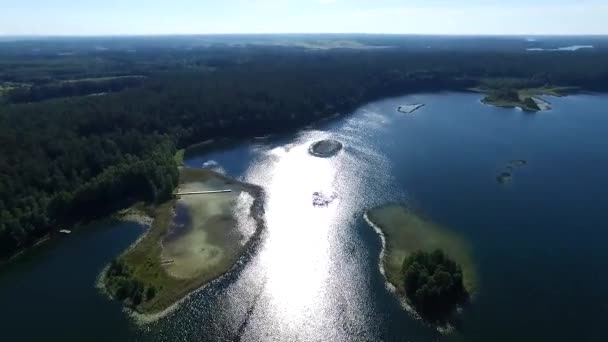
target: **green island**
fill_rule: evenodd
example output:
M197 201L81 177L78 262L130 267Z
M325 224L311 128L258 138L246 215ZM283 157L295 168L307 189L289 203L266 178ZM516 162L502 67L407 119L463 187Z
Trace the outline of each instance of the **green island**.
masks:
M394 287L395 292L409 304L422 319L432 324L441 325L448 322L458 304L462 304L475 293L477 286L477 278L471 250L467 242L460 236L414 213L401 205L387 205L368 210L365 215L366 220L382 236L383 248L381 255L381 269L388 282Z
M156 314L164 311L196 289L228 272L257 237L263 227L263 191L259 187L234 180L209 170L181 168L178 189L176 198L159 205L152 210L153 221L147 233L129 249L112 261L108 267L101 272L100 284L107 294L140 314ZM243 218L249 230L240 228L236 215Z
M536 102L532 97L526 97L521 95L519 91L511 89L498 89L494 90L491 90L489 94L482 100L483 103L500 107L509 108L513 108L518 107L525 111L530 112L536 112L541 110L541 109Z
M529 84L520 80L485 80L480 83L480 86L472 89L474 91L486 94L486 97L482 99L482 103L504 108L519 108L527 112L534 112L550 110L552 105L547 101L538 97L545 95L557 97L562 97L571 92L578 91L576 87L563 87L549 85L537 86Z

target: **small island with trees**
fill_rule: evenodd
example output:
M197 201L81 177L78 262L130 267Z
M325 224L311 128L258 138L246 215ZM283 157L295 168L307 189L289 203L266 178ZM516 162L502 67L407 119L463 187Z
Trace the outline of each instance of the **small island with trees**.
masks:
M477 87L470 89L487 95L482 99L482 103L489 105L506 108L519 108L527 112L533 112L546 111L551 109L551 104L540 96L545 96L562 97L568 94L579 91L578 87L555 86L548 84L540 84L532 80L512 79L482 79Z
M447 329L451 326L457 307L466 303L475 292L477 286L474 262L468 242L452 231L426 219L403 206L390 204L368 210L365 214L366 221L374 228L381 238L382 246L380 265L381 270L391 288L409 309L425 322L440 329Z
M483 103L499 107L512 108L518 107L527 112L536 112L541 111L541 109L535 100L531 97L525 96L521 96L519 92L513 89L495 89L490 92L482 101Z

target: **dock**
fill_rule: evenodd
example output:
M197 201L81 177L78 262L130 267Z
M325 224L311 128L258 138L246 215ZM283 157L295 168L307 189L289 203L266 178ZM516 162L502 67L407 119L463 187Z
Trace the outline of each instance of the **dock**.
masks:
M203 191L183 192L177 192L173 194L177 196L192 195L210 194L227 193L232 192L231 188L226 190L219 190L207 191Z

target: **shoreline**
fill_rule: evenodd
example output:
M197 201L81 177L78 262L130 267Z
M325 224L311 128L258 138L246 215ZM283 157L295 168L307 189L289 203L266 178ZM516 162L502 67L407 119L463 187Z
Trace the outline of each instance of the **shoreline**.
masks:
M119 221L136 223L149 228L153 222L154 218L137 204L130 207L119 211L112 216Z
M369 218L368 213L369 210L365 210L363 217L370 227L371 226L380 238L381 242L381 249L379 255L378 264L379 270L385 281L385 286L390 292L394 294L404 310L413 315L415 319L423 321L422 317L419 314L412 306L408 303L404 293L392 283L389 280L386 274L385 261L386 251L387 247L386 236L385 232L376 224Z

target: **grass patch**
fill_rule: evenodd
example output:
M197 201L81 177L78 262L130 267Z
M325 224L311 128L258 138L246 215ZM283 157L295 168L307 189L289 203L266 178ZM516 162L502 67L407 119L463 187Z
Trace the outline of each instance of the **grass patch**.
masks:
M114 76L100 77L88 78L76 79L64 80L58 82L60 83L70 83L91 82L104 82L122 79L142 79L146 78L146 76L136 75L129 75L125 76Z
M546 86L534 88L526 88L519 90L520 96L525 97L540 96L545 95L558 97L562 97L568 94L579 90L575 87L566 87L552 86L546 85Z

